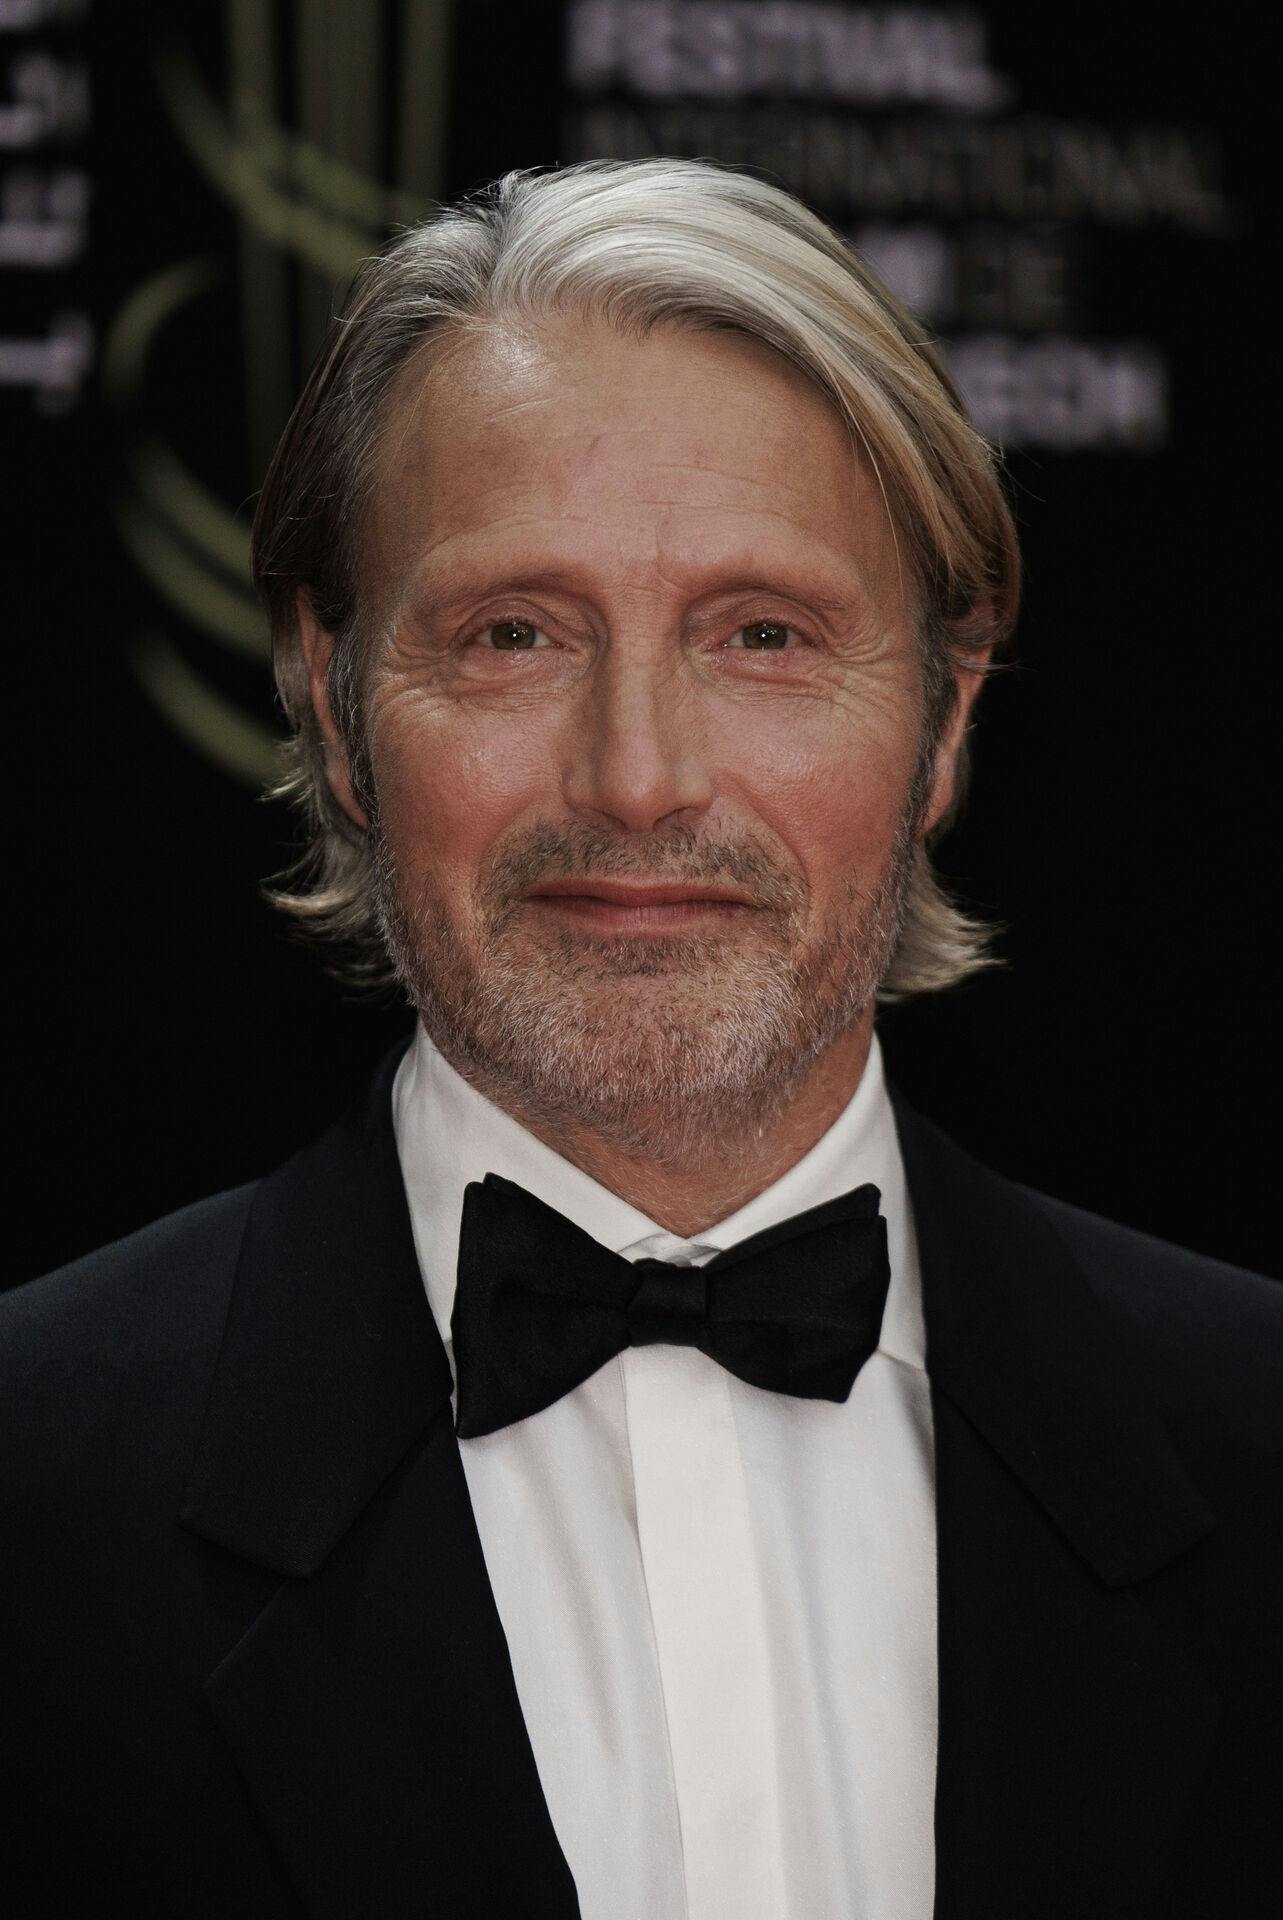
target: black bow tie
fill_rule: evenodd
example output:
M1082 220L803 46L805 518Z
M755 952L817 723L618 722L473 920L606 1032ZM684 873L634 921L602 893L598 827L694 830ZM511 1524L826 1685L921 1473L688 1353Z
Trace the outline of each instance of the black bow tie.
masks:
M757 1234L695 1269L650 1259L627 1262L520 1187L493 1174L465 1189L452 1333L458 1390L456 1429L461 1438L483 1435L539 1412L568 1393L626 1347L663 1342L694 1346L752 1385L803 1397L845 1401L862 1364L877 1344L889 1281L885 1223L878 1213L879 1191L869 1184Z

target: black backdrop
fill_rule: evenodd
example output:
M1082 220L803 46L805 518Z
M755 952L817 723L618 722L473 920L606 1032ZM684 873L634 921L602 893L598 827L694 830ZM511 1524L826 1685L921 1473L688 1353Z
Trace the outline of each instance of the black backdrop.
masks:
M251 785L275 717L260 639L244 595L242 547L262 458L343 264L433 195L453 195L508 167L654 150L714 154L799 188L868 249L944 337L986 426L1003 437L1029 572L1016 664L985 692L971 804L941 860L968 900L1004 923L1005 970L881 1022L892 1071L916 1103L991 1163L1046 1190L1208 1252L1274 1271L1271 854L1274 660L1265 636L1265 502L1256 450L1274 355L1262 285L1265 128L1249 86L1260 46L1157 39L1155 10L1112 7L951 9L607 0L565 8L421 0L167 6L0 0L0 405L5 423L9 842L16 864L11 1048L19 1151L17 1280L195 1197L266 1170L334 1113L408 1016L346 996L291 944L255 891L289 857L291 821Z

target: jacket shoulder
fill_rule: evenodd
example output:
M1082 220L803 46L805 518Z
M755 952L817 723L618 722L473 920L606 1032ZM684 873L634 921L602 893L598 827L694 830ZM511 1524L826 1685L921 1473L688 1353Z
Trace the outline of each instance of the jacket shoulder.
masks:
M1183 1431L1202 1426L1209 1415L1256 1457L1283 1452L1283 1284L1116 1223L1056 1199L1021 1188L1072 1253L1090 1287Z
M123 1474L140 1473L193 1442L223 1329L241 1240L257 1183L205 1199L0 1297L0 1452L10 1493L20 1484L61 1482L60 1463L65 1463L79 1485L121 1486Z
M1158 1417L1208 1495L1225 1485L1260 1491L1262 1477L1277 1474L1283 1453L1283 1284L1160 1240L1024 1186L978 1161L893 1092L893 1101L928 1284L933 1269L966 1276L966 1287L945 1289L949 1337L965 1347L972 1339L971 1319L997 1284L1022 1341L1037 1343L1036 1355L1008 1350L1006 1363L1057 1374L1057 1341L1075 1333L1097 1352L1101 1334ZM928 1353L930 1366L932 1317L928 1296Z

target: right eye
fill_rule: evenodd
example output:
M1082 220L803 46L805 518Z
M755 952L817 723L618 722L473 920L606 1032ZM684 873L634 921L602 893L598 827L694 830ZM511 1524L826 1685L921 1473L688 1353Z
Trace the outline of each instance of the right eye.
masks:
M492 623L480 630L474 643L486 648L499 651L525 651L538 650L540 641L547 643L548 637L531 622L520 620L506 620Z

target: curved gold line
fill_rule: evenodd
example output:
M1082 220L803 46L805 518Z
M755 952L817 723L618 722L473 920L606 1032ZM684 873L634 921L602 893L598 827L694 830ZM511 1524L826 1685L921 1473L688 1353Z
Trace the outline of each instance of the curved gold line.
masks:
M376 238L386 226L422 218L428 204L427 197L401 189L387 187L357 170L351 164L271 121L259 95L251 90L237 95L236 104L239 119L249 130L249 144L265 168L294 182L333 215L363 221Z
M129 650L131 663L145 691L178 734L207 759L248 786L258 791L278 776L277 739L270 729L239 712L228 700L204 684L170 643L153 634L136 641Z
M201 566L164 525L130 497L117 504L116 517L122 538L146 578L175 608L213 638L260 663L270 661L271 649L266 620L255 606Z
M129 405L141 391L146 362L153 339L170 315L223 277L223 264L211 256L198 256L163 269L147 279L126 300L109 329L101 363L101 380L104 394L113 405Z
M250 532L227 507L183 466L171 450L157 440L141 447L131 456L130 465L142 497L156 514L176 526L181 534L209 559L232 575L248 596L252 591Z
M324 273L345 277L377 243L379 235L326 215L283 193L266 179L253 151L235 141L226 122L187 55L172 46L156 56L156 81L168 116L190 153L220 192L234 204L253 228L277 245L290 250Z

